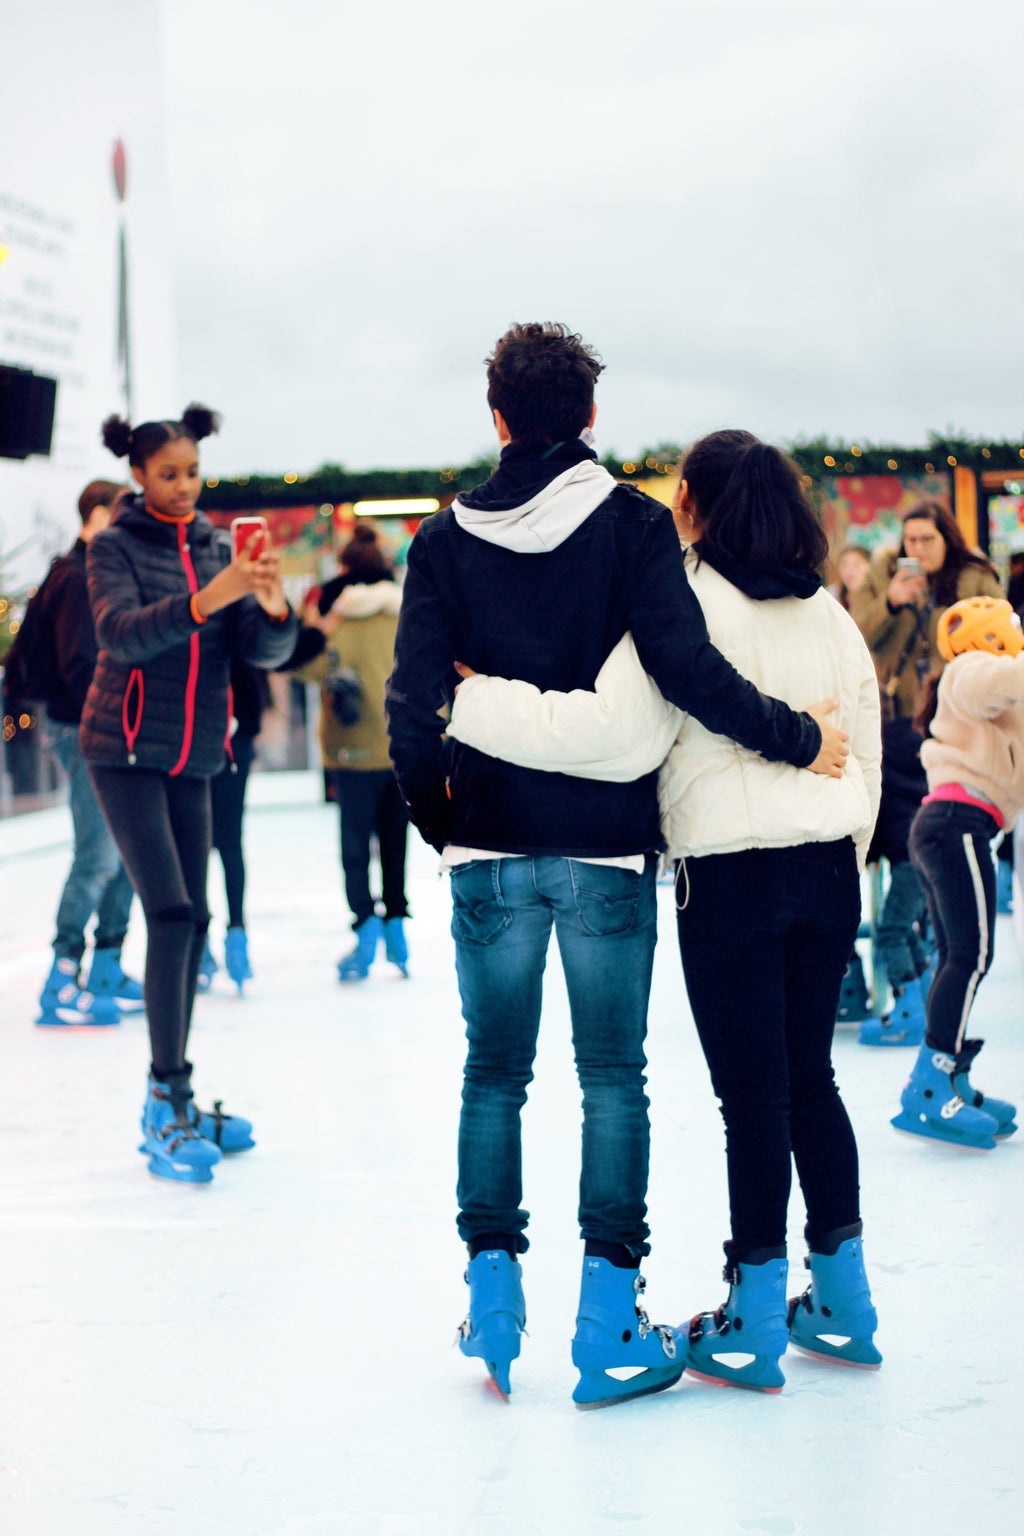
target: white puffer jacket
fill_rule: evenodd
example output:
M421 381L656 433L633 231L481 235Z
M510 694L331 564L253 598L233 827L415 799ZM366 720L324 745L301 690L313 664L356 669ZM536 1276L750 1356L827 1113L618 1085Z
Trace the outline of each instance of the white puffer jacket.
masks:
M618 644L598 676L594 693L546 693L518 680L472 677L459 687L449 733L484 752L526 766L583 777L629 780L662 765L659 787L663 831L672 857L692 857L759 847L781 847L853 837L862 868L880 800L881 754L878 682L869 651L849 614L823 590L808 598L750 599L690 552L687 572L705 615L711 639L731 663L760 689L800 710L832 696L840 700L836 721L851 737L846 773L838 780L766 760L669 706L643 671L629 635Z

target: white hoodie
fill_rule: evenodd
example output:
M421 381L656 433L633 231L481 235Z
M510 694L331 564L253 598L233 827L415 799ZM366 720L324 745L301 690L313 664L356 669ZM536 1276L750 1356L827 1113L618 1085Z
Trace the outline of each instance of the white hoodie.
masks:
M756 687L800 710L829 696L839 698L838 723L850 736L850 754L842 780L768 761L669 706L642 669L629 635L609 655L593 692L545 693L521 681L475 677L459 687L449 734L482 751L522 765L584 777L627 781L663 764L659 784L663 832L672 857L681 857L854 838L862 869L879 804L881 781L880 721L877 676L868 650L850 615L823 590L809 598L749 599L705 562L699 564L691 551L686 558L689 578L703 610L713 644Z

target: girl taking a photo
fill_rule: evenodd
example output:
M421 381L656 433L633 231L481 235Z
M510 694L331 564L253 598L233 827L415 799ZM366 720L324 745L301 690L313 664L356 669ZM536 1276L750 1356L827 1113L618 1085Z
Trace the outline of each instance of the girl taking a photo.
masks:
M144 989L153 1057L142 1117L143 1145L152 1174L168 1179L207 1184L222 1152L243 1151L254 1145L248 1120L195 1107L186 1049L199 968L209 920L205 889L211 837L210 779L223 765L230 724L229 673L234 655L268 669L285 660L294 647L297 624L283 593L278 554L255 535L239 555L196 507L201 485L197 444L220 426L218 417L204 406L190 405L180 419L130 424L114 416L103 424L103 442L117 457L127 457L140 494L122 503L116 523L89 544L88 585L100 653L83 712L79 741L98 799L144 910L148 930Z

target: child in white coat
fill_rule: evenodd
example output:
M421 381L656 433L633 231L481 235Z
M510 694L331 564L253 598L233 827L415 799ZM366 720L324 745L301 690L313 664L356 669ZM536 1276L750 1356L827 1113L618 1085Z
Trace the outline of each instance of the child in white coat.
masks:
M892 1124L900 1130L954 1144L987 1150L1016 1130L1014 1105L977 1092L970 1083L969 1070L984 1042L965 1035L977 988L992 962L996 911L996 880L990 848L991 840L1024 810L1024 642L1020 622L1007 601L981 595L955 603L940 617L938 647L949 664L930 689L917 723L931 731L920 752L930 788L910 828L909 855L925 889L938 949L938 969L928 996L926 1036Z

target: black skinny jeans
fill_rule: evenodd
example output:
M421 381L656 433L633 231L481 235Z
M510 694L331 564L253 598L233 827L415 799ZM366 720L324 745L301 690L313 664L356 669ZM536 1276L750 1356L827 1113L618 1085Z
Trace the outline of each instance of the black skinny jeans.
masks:
M381 894L387 918L406 916L405 873L408 820L392 769L335 769L330 772L333 791L339 807L341 826L341 852L346 897L354 917L353 927L358 928L375 912L375 903L370 884L371 838L377 839L381 876Z
M160 771L90 766L90 773L97 797L133 885L141 901L147 925L147 948L144 989L151 1043L153 1076L160 1080L186 1071L186 1048L199 966L209 922L206 894L207 864L212 837L209 779L174 777Z
M217 851L223 866L229 927L245 927L244 900L246 873L243 842L243 826L244 804L248 778L254 755L254 736L237 730L231 742L232 757L220 772L210 780L212 819L212 845Z
M981 808L952 801L935 801L921 806L915 817L909 836L910 856L926 893L938 954L938 967L928 995L926 1041L930 1047L955 1056L961 1049L977 987L993 961L996 908L996 878L989 844L999 829L994 817Z
M841 983L860 918L860 889L854 845L850 839L778 849L760 849L689 859L676 884L681 901L688 876L689 898L677 921L688 995L725 1124L733 1257L785 1246L792 1156L805 1200L809 1241L859 1221L858 1157L853 1131L833 1077L831 1046Z

